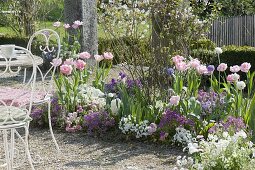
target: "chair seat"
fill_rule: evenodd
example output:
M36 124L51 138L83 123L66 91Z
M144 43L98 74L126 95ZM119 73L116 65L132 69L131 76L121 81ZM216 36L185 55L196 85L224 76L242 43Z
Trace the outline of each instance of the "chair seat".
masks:
M8 125L19 124L24 122L24 123L32 120L32 118L27 115L27 111L28 112L26 109L22 109L17 107L11 106L0 106L0 127L4 125Z
M27 91L23 89L8 87L0 87L0 106L1 104L2 106L1 101L8 105L16 106L16 107L28 105L30 103L30 99L31 95L30 91ZM43 101L44 101L47 96L44 92L39 91L35 91L34 94L33 98L33 102L36 103ZM14 102L13 103L13 104L10 103Z

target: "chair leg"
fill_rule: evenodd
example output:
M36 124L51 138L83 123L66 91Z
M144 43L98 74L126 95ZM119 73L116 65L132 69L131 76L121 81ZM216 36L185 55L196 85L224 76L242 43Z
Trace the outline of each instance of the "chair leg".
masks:
M31 155L29 149L28 141L29 129L29 124L28 122L24 128L25 128L25 149L28 159L30 165L32 170L34 170L34 167L32 161Z
M6 130L1 131L3 132L3 137L4 147L5 157L7 168L7 170L12 170L10 157L9 153L8 138L8 131Z
M11 167L15 166L14 165L13 160L14 162L14 155L15 143L15 139L14 132L15 134L15 129L11 129L11 133L10 146L9 151L10 149L10 159Z
M51 100L48 100L48 117L49 127L53 142L54 142L56 148L58 153L60 152L59 146L57 142L53 133L53 131L51 121Z

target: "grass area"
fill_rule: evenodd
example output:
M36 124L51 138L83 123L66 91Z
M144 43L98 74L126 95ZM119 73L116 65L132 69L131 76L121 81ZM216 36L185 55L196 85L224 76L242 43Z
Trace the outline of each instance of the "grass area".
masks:
M37 22L36 25L36 30L38 30L42 29L47 28L55 30L59 33L60 37L64 36L65 32L64 28L63 27L57 28L53 26L53 23L55 22L51 22L45 21L47 22ZM17 35L14 30L10 27L1 27L0 25L0 35L11 36L17 36ZM104 38L105 36L104 31L103 33L103 28L100 26L98 26L98 37L100 38Z

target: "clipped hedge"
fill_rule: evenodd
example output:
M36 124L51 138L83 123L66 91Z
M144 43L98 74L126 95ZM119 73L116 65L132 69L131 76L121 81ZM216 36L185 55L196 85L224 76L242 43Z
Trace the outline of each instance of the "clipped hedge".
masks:
M255 47L245 46L236 46L232 45L228 46L224 46L223 48L223 52L220 56L220 61L228 64L228 66L239 65L243 63L243 62L247 62L251 63L251 70L255 71Z

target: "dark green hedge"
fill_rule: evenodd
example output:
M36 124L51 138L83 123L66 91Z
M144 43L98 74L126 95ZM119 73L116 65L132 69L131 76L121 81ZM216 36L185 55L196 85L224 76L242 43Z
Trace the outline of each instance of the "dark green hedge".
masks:
M251 70L255 71L255 47L245 46L238 46L230 45L232 46L227 46L223 47L223 52L220 56L221 63L222 62L227 63L229 67L230 66L235 65L239 65L243 63L243 62L247 62L251 63Z

